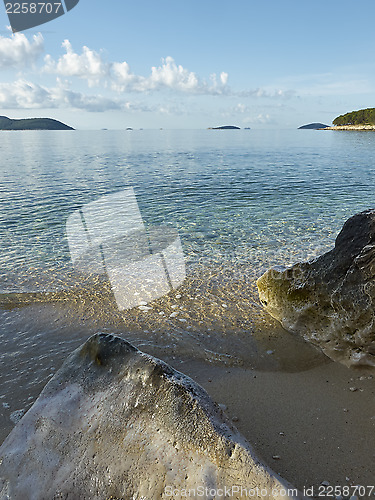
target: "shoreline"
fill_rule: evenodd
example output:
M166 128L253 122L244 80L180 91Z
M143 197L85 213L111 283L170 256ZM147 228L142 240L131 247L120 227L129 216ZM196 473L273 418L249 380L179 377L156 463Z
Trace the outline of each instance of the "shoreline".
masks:
M343 125L339 126L335 126L327 127L319 129L320 130L337 130L366 131L370 131L375 130L375 125Z
M372 487L375 462L375 416L374 401L375 395L374 372L368 369L352 369L324 357L318 366L299 372L254 370L246 368L220 366L196 360L184 360L167 357L164 361L191 378L206 390L211 399L219 404L229 419L247 441L257 457L280 476L302 492L314 492L314 497L322 496L322 489L324 485L340 488L349 488L354 496L356 486Z

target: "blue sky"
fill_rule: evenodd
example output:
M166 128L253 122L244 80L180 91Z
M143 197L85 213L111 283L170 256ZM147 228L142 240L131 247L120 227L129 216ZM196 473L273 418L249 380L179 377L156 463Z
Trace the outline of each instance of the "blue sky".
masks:
M225 124L256 128L295 128L303 124L317 121L329 124L339 114L366 107L375 107L375 2L337 0L306 2L294 0L242 1L202 0L116 1L80 0L79 4L65 15L42 26L13 35L7 28L9 22L4 8L0 6L0 113L12 117L50 116L80 129L122 128L202 128Z

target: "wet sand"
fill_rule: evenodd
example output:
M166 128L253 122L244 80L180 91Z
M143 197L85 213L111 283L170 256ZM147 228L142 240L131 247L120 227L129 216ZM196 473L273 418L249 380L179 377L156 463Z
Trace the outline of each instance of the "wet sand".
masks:
M256 371L238 368L222 369L197 363L180 363L179 369L193 378L202 385L216 402L225 405L227 415L234 420L234 424L254 448L258 456L282 476L301 490L313 486L316 493L322 490L321 483L328 482L332 485L345 486L361 485L366 486L374 485L375 456L375 376L370 371L349 369L337 363L329 361L306 371L292 373Z

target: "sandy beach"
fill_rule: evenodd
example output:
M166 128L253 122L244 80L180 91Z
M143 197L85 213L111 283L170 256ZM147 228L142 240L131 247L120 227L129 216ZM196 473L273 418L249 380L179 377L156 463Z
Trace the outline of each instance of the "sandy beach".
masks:
M234 424L253 447L259 457L283 477L302 490L313 487L316 494L322 491L321 482L327 482L333 486L370 486L374 484L375 457L375 395L373 375L369 371L351 369L327 359L326 363L305 371L292 373L245 370L240 368L222 369L196 363L180 363L179 369L201 384L216 402L225 406L227 415L234 420ZM370 498L368 489L364 498Z
M374 482L375 458L375 374L371 370L349 368L328 358L297 337L286 332L275 321L264 312L260 317L263 325L263 350L271 353L255 368L222 365L187 358L162 356L166 362L193 379L203 387L215 402L224 406L224 411L253 448L260 459L280 475L302 491L312 487L319 494L322 481L334 486L371 486ZM0 444L15 425L9 417L13 409L22 407L20 401L10 408L0 407L3 425L0 430ZM37 398L44 385L40 383L33 386L30 391L32 401ZM269 331L265 328L269 322Z
M234 425L246 439L259 458L283 478L308 496L336 498L324 491L324 486L339 487L338 491L348 491L352 494L360 492L357 498L373 498L375 454L375 406L374 373L364 369L351 369L322 356L319 363L316 358L313 367L302 371L269 371L212 365L195 360L165 359L175 368L191 377L204 388L215 402L219 404Z

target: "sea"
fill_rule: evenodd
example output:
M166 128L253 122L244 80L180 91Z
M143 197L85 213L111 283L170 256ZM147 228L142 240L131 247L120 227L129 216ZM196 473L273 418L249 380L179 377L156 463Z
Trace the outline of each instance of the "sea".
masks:
M192 361L223 367L241 366L247 369L299 372L325 362L325 356L298 336L289 333L263 311L258 299L256 279L272 266L288 266L298 261L309 260L331 249L344 222L355 213L375 207L375 132L296 130L103 130L99 131L2 131L0 139L0 443L29 407L69 354L94 333L103 332L118 334L143 351L168 361L182 371L185 363ZM106 275L74 269L66 222L73 213L81 213L90 203L132 189L146 230L168 226L176 231L180 239L186 276L178 286L148 302L128 309L119 308L110 279Z

